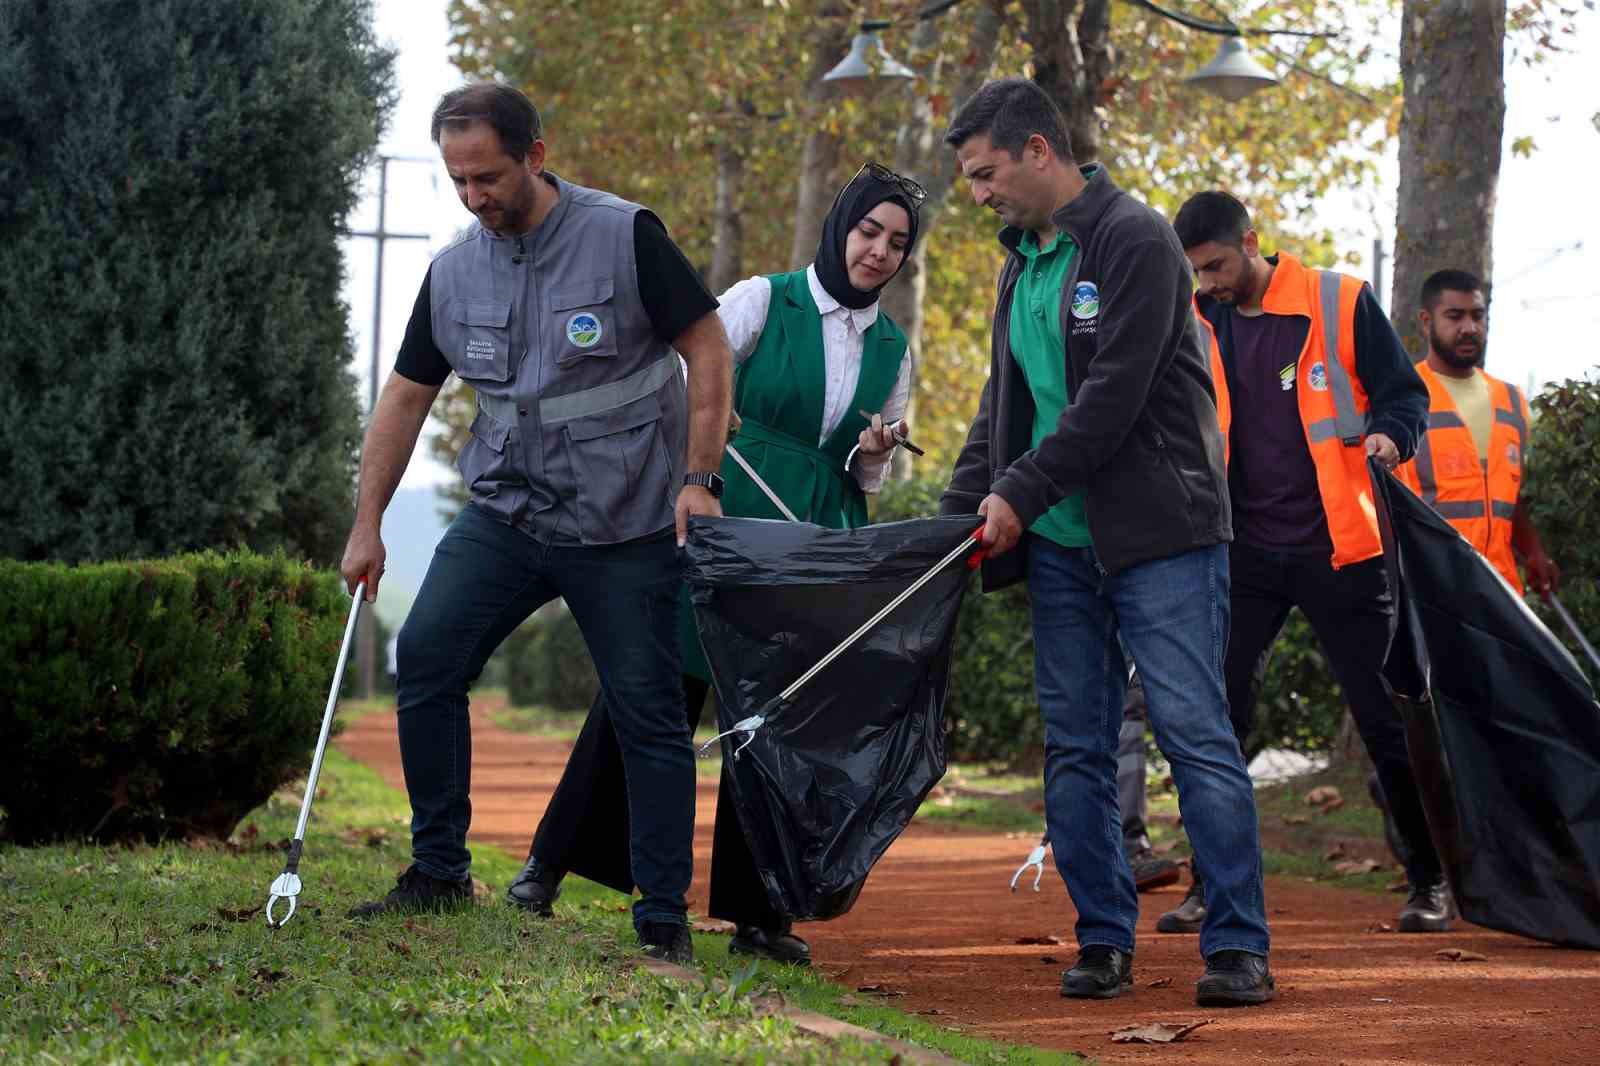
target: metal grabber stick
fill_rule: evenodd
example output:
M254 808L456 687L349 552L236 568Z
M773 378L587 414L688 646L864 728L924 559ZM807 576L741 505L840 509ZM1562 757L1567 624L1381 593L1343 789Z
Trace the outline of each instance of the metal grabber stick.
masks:
M1570 613L1552 591L1546 590L1542 594L1543 599L1555 610L1575 639L1582 648L1597 671L1600 671L1600 655L1585 636Z
M1029 868L1036 868L1033 884L1033 892L1039 892L1044 868L1044 861L1050 842L1048 832L1046 832L1028 856L1024 864L1020 866L1010 881L1010 890L1015 893L1018 882Z
M272 883L266 910L267 925L280 929L294 915L302 883L297 871L302 852L305 834L330 733L343 676L364 597L366 583L364 578L356 587L322 722L294 836L289 847L284 870ZM280 920L274 920L274 909L279 900L287 900L288 910Z

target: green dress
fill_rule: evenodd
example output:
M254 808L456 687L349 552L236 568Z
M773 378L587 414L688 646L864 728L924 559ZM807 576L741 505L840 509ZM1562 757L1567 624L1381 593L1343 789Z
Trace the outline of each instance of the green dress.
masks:
M868 524L865 494L843 465L868 422L858 411L880 412L893 389L908 345L904 333L881 311L864 335L859 379L845 417L820 447L826 371L820 312L811 294L806 270L769 276L772 292L766 323L752 354L735 370L733 399L743 425L731 444L800 520L831 528L854 528ZM731 457L725 455L720 470L725 482L722 509L727 516L785 520L784 516ZM710 680L686 593L681 616L683 672Z

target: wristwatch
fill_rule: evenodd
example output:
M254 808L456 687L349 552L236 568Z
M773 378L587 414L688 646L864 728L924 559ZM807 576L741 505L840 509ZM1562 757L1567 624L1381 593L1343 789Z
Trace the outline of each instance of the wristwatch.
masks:
M683 482L685 486L697 486L705 488L716 498L720 499L723 494L724 480L720 473L714 472L693 472L685 474Z

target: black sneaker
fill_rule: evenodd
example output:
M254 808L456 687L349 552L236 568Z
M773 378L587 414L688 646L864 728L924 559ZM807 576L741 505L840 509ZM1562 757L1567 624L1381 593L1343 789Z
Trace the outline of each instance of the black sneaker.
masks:
M1164 913L1158 919L1156 926L1158 931L1168 933L1199 933L1207 914L1203 884L1198 878L1192 882L1187 895L1178 908Z
M1115 998L1132 988L1131 954L1105 945L1089 945L1081 949L1077 963L1062 974L1061 995L1070 998L1085 998L1104 999Z
M512 904L523 908L541 917L551 917L553 913L553 904L559 896L563 872L545 867L532 855L507 888L507 900Z
M761 957L785 964L804 967L810 965L810 951L806 942L793 934L789 927L770 929L749 925L739 927L734 937L730 939L728 950L730 954L747 954Z
M364 903L352 909L346 916L353 919L368 918L390 913L434 913L457 909L471 905L473 899L471 881L447 881L434 878L412 865L398 877L396 887L380 900Z
M641 924L637 933L638 941L646 956L683 966L693 964L693 946L688 927L685 923L648 921Z
M1239 950L1220 950L1207 957L1205 973L1197 985L1196 1001L1198 1005L1221 1007L1258 1005L1271 1001L1275 996L1275 983L1269 971L1266 957Z
M1176 862L1157 856L1151 849L1142 849L1129 856L1129 862L1137 891L1142 893L1160 887L1176 883L1180 878L1180 868Z
M1452 897L1447 882L1442 877L1426 888L1412 887L1407 903L1399 912L1398 927L1401 932L1416 933L1449 931L1455 914Z

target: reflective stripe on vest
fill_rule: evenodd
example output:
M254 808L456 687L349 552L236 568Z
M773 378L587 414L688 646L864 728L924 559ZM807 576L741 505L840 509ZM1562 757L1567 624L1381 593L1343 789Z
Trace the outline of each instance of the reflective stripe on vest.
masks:
M1351 381L1342 361L1338 357L1341 325L1340 306L1341 274L1320 270L1319 293L1323 323L1325 364L1330 392L1335 408L1335 418L1317 420L1306 427L1310 442L1316 443L1337 437L1345 446L1355 447L1362 444L1366 431L1366 419L1357 408Z
M678 370L678 357L674 353L624 378L575 393L540 399L539 406L541 423L548 424L602 413L622 407L657 391L670 381ZM478 408L499 421L515 426L519 415L518 404L506 398L487 396L480 392L478 396Z

